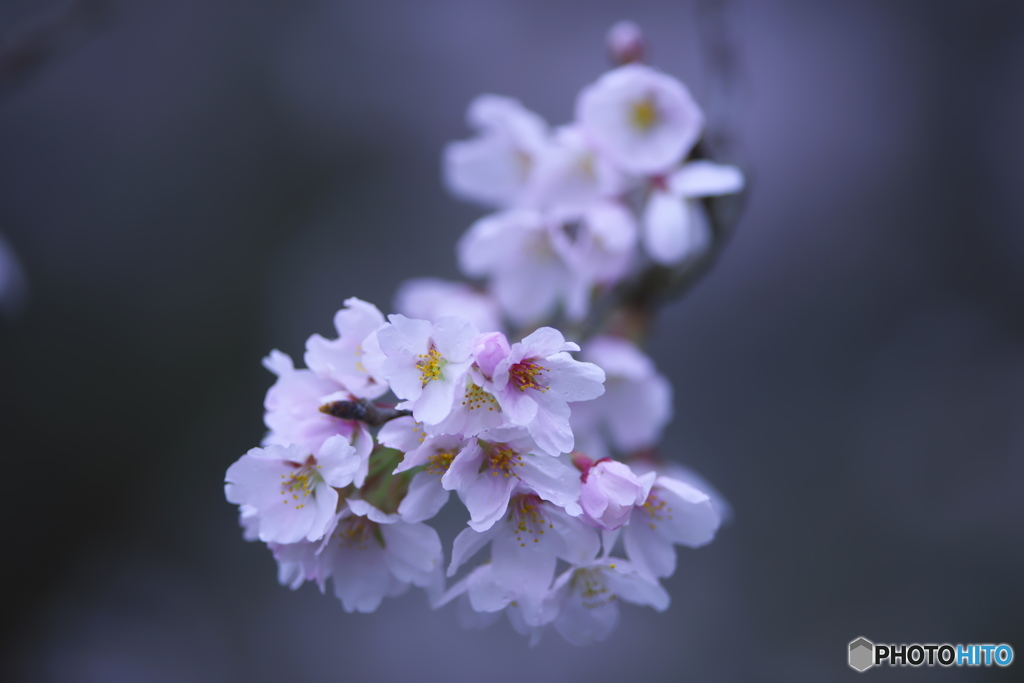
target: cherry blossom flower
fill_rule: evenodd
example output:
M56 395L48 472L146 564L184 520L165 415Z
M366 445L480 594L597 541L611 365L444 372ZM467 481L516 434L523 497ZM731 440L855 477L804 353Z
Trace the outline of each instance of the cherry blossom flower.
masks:
M363 362L363 341L384 324L383 314L374 306L353 296L345 301L345 307L336 313L334 323L339 335L337 340L328 340L318 334L314 334L307 340L305 362L308 368L317 375L329 378L345 388L351 395L361 398L377 398L388 390L387 384L370 373Z
M429 595L439 596L443 581L441 544L436 531L425 523L411 524L402 520L398 514L386 514L363 500L349 499L345 508L334 519L334 526L319 550L320 580L332 579L335 593L347 612L373 612L384 598L399 595L412 584L427 589Z
M257 520L258 537L263 541L287 544L302 540L315 541L323 536L335 511L339 498L336 489L347 486L365 475L365 465L355 449L344 437L336 436L327 440L316 456L300 446L272 446L252 449L227 469L225 495L229 502L249 506L246 511Z
M437 432L473 436L489 429L503 426L506 421L500 405L494 396L482 386L493 373L496 365L509 351L510 347L504 334L500 332L490 332L479 336L474 340L471 354L473 361L469 371L462 376L461 383L456 388L452 411L446 419L437 425Z
M526 429L518 428L501 428L484 432L467 442L463 449L453 458L441 481L443 488L457 491L470 514L469 526L478 531L484 531L505 515L513 492L531 493L562 508L572 517L582 513L578 501L580 494L580 483L577 471L570 465L557 458L533 454L536 448Z
M12 317L22 311L28 301L28 282L23 268L16 254L4 237L0 234L0 314L4 314Z
M520 209L486 216L474 223L458 242L457 249L460 267L465 274L471 277L486 277L490 279L490 288L505 315L517 325L526 325L543 319L552 313L568 289L570 277L564 260L560 254L559 236L560 224L535 211Z
M613 63L622 64L633 62L643 62L646 49L643 33L635 23L630 21L620 21L612 26L609 30L606 37L606 44Z
M584 563L596 557L600 547L599 537L595 530L561 508L530 494L520 494L513 499L509 507L509 514L485 531L466 528L454 540L448 576L453 576L464 563L489 544L491 548L489 577L476 585L477 595L470 597L478 604L486 603L492 607L484 611L502 609L511 600L518 601L530 625L543 625L542 615L551 608L545 603L559 559L576 564Z
M495 364L492 377L486 378L484 387L499 403L509 424L527 428L541 450L553 456L573 450L573 433L569 426L570 402L592 400L603 393L604 371L596 365L575 360L567 351L579 351L579 346L572 342L566 342L560 331L545 326L533 332L521 341L511 345L507 355Z
M664 611L670 604L669 595L656 580L640 572L629 561L607 557L571 567L558 577L547 600L558 604L558 614L553 623L555 629L569 642L579 646L607 640L618 622L620 602L652 607L658 612Z
M697 141L703 129L703 115L688 91L679 81L648 66L633 63L622 66L607 73L581 91L576 106L576 116L583 131L593 145L626 172L647 175L661 174L682 160Z
M435 607L440 607L457 598L459 623L465 628L483 628L492 624L504 613L515 630L522 635L528 636L530 648L537 645L544 630L544 626L552 621L557 614L557 605L552 601L542 601L527 614L515 591L503 586L494 579L493 564L479 566L448 589Z
M579 128L575 126L566 126L558 130L551 145L543 149L537 160L528 205L552 212L558 219L569 220L580 217L595 204L620 195L629 187L631 180L593 147Z
M379 370L398 397L405 400L399 407L411 408L417 421L434 425L444 419L451 410L457 382L469 366L471 345L478 332L469 321L462 318L450 317L441 318L436 323L408 318L399 314L389 316L390 323L379 330L376 337L386 358Z
M515 99L493 95L482 95L471 103L467 113L467 124L479 133L478 137L469 140L450 143L445 149L443 167L446 186L455 196L488 206L505 207L518 203L526 191L535 160L547 143L547 125L540 117L526 109Z
M708 495L687 483L665 476L657 476L645 501L634 508L629 523L623 530L623 539L628 557L640 572L653 577L666 577L674 574L676 559L674 543L696 548L706 544L714 538L720 523L720 516L714 507ZM653 472L644 476L654 476Z

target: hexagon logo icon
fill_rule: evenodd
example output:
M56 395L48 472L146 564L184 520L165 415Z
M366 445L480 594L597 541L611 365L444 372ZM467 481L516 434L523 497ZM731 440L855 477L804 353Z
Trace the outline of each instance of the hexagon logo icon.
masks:
M849 666L861 673L875 664L873 655L874 644L863 637L860 637L849 643Z

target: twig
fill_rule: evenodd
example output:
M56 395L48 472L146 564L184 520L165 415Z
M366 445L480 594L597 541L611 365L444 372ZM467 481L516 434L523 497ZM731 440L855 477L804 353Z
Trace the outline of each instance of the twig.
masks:
M366 399L360 399L353 401L336 401L320 406L319 412L342 419L361 421L372 427L378 427L395 418L412 415L410 410L399 410L393 407L381 406L371 403Z

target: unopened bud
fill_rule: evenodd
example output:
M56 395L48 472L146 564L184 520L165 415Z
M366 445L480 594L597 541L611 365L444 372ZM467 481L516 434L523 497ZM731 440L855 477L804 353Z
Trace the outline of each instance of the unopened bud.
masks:
M606 42L611 62L617 66L635 62L644 62L646 54L646 42L642 32L636 24L630 21L620 21L611 27L606 38Z

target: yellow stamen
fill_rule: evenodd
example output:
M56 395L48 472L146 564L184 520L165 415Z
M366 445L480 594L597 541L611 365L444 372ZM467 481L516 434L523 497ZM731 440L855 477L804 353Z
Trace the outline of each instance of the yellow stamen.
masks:
M646 132L658 122L659 114L652 98L646 98L632 104L631 115L631 122L634 127L641 132Z

